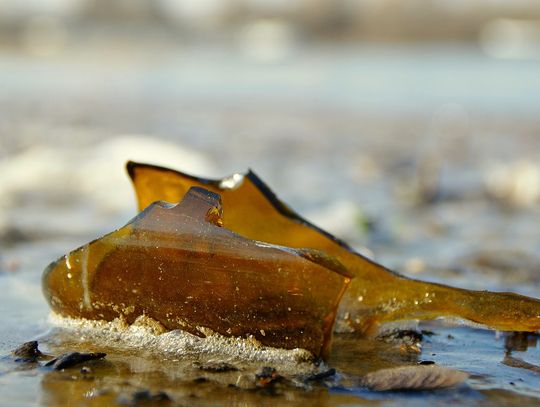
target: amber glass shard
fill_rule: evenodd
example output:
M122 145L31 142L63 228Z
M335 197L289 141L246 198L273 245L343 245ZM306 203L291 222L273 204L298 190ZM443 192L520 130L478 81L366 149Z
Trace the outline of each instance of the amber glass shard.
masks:
M351 273L354 277L340 305L338 317L339 327L364 332L371 332L382 322L405 319L429 319L441 316L459 317L502 330L512 330L535 331L540 329L540 301L511 293L497 293L472 291L405 278L355 252L345 243L313 225L291 210L251 171L221 180L211 180L195 177L170 169L144 164L129 162L127 168L134 185L140 209L159 199L177 203L192 186L201 186L222 195L224 212L223 223L225 227L249 238L295 248L306 247L322 251L339 260Z
M304 348L319 356L325 356L328 350L338 304L349 281L349 275L340 263L312 250L295 250L247 239L222 227L220 196L201 188L191 188L177 206L158 201L151 205L124 227L84 246L59 259L48 267L43 278L44 293L54 312L67 316L111 320L122 315L130 323L143 314L157 320L168 329L180 328L197 335L202 335L197 327L206 327L226 336L242 336L251 335L265 345L289 349Z

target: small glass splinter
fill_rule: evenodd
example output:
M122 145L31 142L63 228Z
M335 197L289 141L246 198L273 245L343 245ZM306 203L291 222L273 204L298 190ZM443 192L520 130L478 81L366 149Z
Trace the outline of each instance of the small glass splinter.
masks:
M219 195L195 186L187 192L178 205L154 202L125 226L72 252L48 266L42 278L45 295L53 311L64 316L111 320L121 316L131 323L141 315L149 316L170 330L179 328L203 337L201 326L226 336L253 337L265 345L287 349L304 348L323 358L328 354L337 307L350 279L348 272L340 263L315 250L293 249L247 239L223 227L222 209Z
M339 308L337 328L365 333L374 332L381 322L408 319L430 319L442 316L462 318L500 330L525 331L536 331L540 329L540 300L511 293L497 293L467 290L405 278L358 254L345 243L313 225L292 211L251 171L220 180L211 180L198 178L166 168L129 162L128 170L133 182L141 209L158 199L177 203L192 186L199 186L220 194L222 198L224 210L223 226L248 238L296 248L305 247L319 250L339 260L354 277L342 300Z

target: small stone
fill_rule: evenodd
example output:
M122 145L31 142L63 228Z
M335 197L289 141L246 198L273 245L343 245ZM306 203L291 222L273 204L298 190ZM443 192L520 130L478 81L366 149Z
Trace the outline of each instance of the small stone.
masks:
M42 353L38 350L38 341L30 341L24 343L14 350L12 351L12 355L16 357L15 360L17 362L23 362L27 363L36 361L38 357L42 356Z
M266 386L271 385L282 380L284 378L278 374L275 368L267 366L261 368L261 369L255 376L258 382L258 386Z

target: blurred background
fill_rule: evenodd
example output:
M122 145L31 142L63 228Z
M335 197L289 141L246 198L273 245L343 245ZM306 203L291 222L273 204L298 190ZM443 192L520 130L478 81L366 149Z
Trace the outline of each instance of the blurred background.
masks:
M364 253L405 274L475 288L511 289L537 296L540 279L540 160L540 2L529 0L406 0L155 0L0 0L0 274L27 273L33 282L48 262L85 242L122 225L136 213L133 193L123 166L128 159L170 166L199 176L220 177L251 167L288 203L304 216L348 241Z

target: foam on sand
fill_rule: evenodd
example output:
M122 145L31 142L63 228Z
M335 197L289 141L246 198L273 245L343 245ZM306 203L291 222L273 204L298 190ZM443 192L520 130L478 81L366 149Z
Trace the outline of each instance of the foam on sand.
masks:
M121 349L131 348L144 350L170 357L190 357L204 355L208 357L226 357L231 360L276 364L298 368L303 364L309 371L314 368L314 356L308 351L300 348L289 350L264 346L253 337L226 337L203 327L198 328L204 337L196 336L181 330L166 331L160 323L146 316L139 317L133 324L127 324L123 318L118 318L112 321L78 319L66 317L51 312L49 319L52 324L63 329L77 334L81 340L90 340L98 345Z

